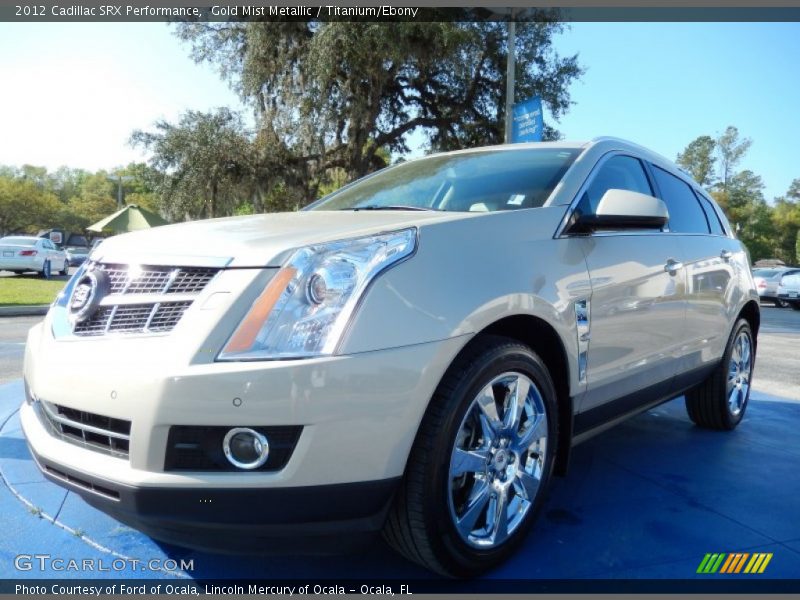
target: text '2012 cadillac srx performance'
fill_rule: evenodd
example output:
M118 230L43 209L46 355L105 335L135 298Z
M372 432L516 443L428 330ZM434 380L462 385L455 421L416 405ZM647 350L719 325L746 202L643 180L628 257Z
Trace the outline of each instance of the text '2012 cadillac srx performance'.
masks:
M299 212L228 218L166 226L107 239L81 267L27 341L22 425L36 462L48 478L80 494L87 502L158 539L192 547L241 551L318 551L379 532L404 555L440 573L465 577L498 564L519 545L532 525L553 473L565 473L570 447L620 420L685 393L688 415L698 426L732 430L747 408L759 323L758 299L745 250L714 201L670 161L626 141L604 138L587 143L556 142L495 147L436 155L391 167L351 184Z

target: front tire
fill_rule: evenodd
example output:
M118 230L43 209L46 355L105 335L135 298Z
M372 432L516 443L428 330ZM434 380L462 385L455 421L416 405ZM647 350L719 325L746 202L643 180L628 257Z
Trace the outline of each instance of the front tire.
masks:
M62 271L59 273L63 276L67 276L69 274L69 270L70 266L69 261L65 259Z
M685 394L685 400L687 412L692 421L699 426L710 429L723 430L732 430L741 422L748 404L755 357L755 344L749 323L744 319L739 319L728 341L722 361L705 381Z
M800 302L791 302L790 305L792 309L796 310L800 310Z
M409 458L405 475L384 531L384 536L393 547L408 558L438 573L460 577L476 575L499 564L509 557L523 541L541 507L552 471L557 445L557 409L555 388L547 369L539 357L526 346L507 338L487 336L476 339L448 370L436 391L421 424Z

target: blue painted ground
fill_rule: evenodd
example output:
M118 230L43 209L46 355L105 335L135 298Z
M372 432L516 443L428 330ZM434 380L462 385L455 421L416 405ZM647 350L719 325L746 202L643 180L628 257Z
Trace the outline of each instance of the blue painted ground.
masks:
M556 479L550 498L534 530L517 556L487 577L505 579L691 579L706 552L771 552L775 554L763 578L800 580L800 404L754 393L745 421L732 433L710 432L694 427L686 416L680 399L648 412L586 442L575 450L568 477ZM213 555L160 544L89 507L78 496L44 480L32 462L20 429L16 410L22 398L22 384L17 382L0 387L0 578L175 577L169 574L131 569L96 574L34 569L23 573L14 569L16 555L44 553L73 559L96 558L109 563L116 558L193 560L192 578L412 579L429 577L425 571L401 559L379 541L368 551L354 556L314 558L304 557L267 558Z

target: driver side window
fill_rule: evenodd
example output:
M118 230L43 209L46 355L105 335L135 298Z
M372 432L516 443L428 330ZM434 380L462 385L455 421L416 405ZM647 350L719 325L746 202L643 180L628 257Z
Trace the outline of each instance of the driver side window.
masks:
M581 214L594 214L603 195L610 189L619 189L632 191L653 196L653 191L640 160L629 156L617 155L606 161L595 174L593 179L581 198L577 207Z

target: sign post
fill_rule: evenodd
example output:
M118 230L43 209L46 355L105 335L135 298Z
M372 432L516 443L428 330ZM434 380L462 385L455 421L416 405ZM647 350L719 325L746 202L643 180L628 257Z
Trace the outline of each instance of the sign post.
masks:
M542 141L543 131L543 118L541 97L536 96L522 102L518 103L513 106L513 120L511 136L511 143L534 142Z

